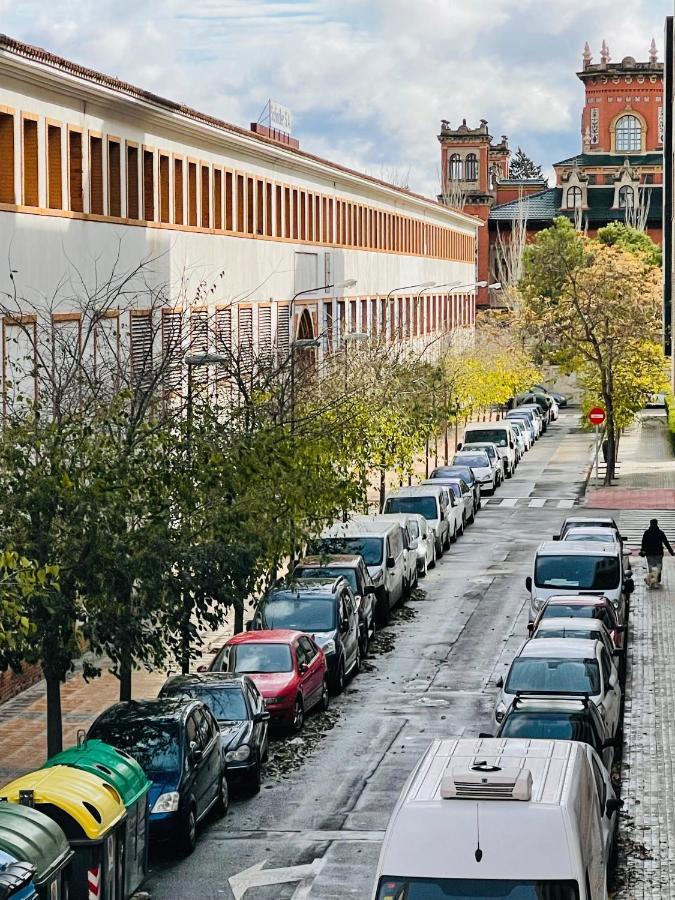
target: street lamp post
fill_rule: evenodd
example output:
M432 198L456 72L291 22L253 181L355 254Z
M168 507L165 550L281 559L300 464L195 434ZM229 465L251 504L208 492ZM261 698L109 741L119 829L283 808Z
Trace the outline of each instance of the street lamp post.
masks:
M387 306L393 294L403 291L414 290L421 290L421 291L432 288L436 286L436 282L432 280L422 283L398 287L393 289L388 292L386 300Z

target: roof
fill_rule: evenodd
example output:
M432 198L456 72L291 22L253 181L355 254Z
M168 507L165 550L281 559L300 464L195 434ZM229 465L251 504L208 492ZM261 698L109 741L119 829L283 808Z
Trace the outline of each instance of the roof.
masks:
M592 555L597 556L601 555L614 556L619 552L616 545L602 544L595 542L583 542L545 541L537 548L537 554L564 555Z
M490 222L511 222L523 216L530 222L541 222L549 224L557 217L562 216L573 217L575 211L561 208L563 189L558 186L532 195L492 207L489 216ZM625 209L613 208L615 193L614 187L589 186L587 193L589 207L582 210L582 217L585 222L596 227L612 221L626 221ZM648 222L659 225L662 220L663 192L661 185L642 185L641 190L645 198L649 200Z
M154 699L125 701L119 702L109 707L96 719L92 728L103 723L131 721L141 718L157 722L181 721L185 716L189 704L195 702L183 699L155 698Z
M592 513L588 515L569 516L564 519L564 524L575 522L578 522L586 524L591 522L608 523L612 528L616 528L616 522L614 518L607 516L599 516Z
M289 644L296 639L302 636L305 632L287 629L276 629L274 630L260 630L248 632L244 632L234 636L225 643L228 645L233 645L245 643L266 643Z
M182 117L267 145L285 153L327 166L338 172L357 177L372 184L395 192L405 197L427 203L465 220L467 224L478 226L483 224L479 218L441 203L434 199L405 189L385 181L287 145L210 115L198 111L186 105L168 99L119 79L79 65L42 48L19 41L0 32L0 57L3 52L29 60L146 103Z
M576 606L597 605L609 606L613 609L611 602L606 596L598 594L590 594L576 595L572 594L568 596L564 595L553 595L548 598L546 603L547 608L558 605L572 605Z
M520 696L511 705L506 714L508 716L535 711L542 713L557 713L561 712L580 713L592 707L581 698L537 697Z
M164 690L178 691L182 688L197 687L216 687L226 689L241 687L242 683L247 680L247 676L239 673L217 671L219 672L196 673L185 675L178 675L168 678L161 689L161 696L165 696Z
M553 638L545 641L530 640L524 643L516 658L533 658L537 657L550 658L583 659L596 658L597 641L578 638Z
M334 594L337 585L344 576L318 576L307 578L303 578L297 581L292 580L285 584L271 589L264 598L266 604L282 597L288 597L299 598L301 594L306 597L309 595L330 596Z
M553 166L576 166L583 168L596 166L617 168L621 167L627 159L632 166L663 166L663 152L657 152L638 154L622 152L612 153L582 153L556 163Z
M350 539L356 537L381 537L383 533L396 526L396 522L392 520L386 520L379 516L354 516L347 523L337 522L323 531L319 540L338 538Z
M502 204L493 206L489 215L490 221L511 221L518 216L518 210L522 203L528 221L549 220L560 214L560 207L562 199L562 192L561 188L553 187L537 193Z

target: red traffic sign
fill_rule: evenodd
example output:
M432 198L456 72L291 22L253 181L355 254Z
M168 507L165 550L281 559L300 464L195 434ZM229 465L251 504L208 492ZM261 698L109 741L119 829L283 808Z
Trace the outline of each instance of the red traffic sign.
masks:
M591 424L597 426L601 425L605 422L606 418L606 413L604 409L600 407L596 407L591 409L588 415L588 418Z

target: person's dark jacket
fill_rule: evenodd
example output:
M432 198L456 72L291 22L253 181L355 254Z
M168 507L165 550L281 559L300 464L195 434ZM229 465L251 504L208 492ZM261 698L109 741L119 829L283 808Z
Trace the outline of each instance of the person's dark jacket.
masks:
M657 526L651 526L644 532L642 540L641 551L645 556L663 556L664 552L663 547L667 548L668 552L672 555L673 551L663 531Z

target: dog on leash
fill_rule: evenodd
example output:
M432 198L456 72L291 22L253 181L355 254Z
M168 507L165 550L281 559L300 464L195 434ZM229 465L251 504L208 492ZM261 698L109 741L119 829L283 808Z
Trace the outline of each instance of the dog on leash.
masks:
M657 567L653 567L648 570L647 574L644 579L645 583L650 590L659 586L659 570Z

